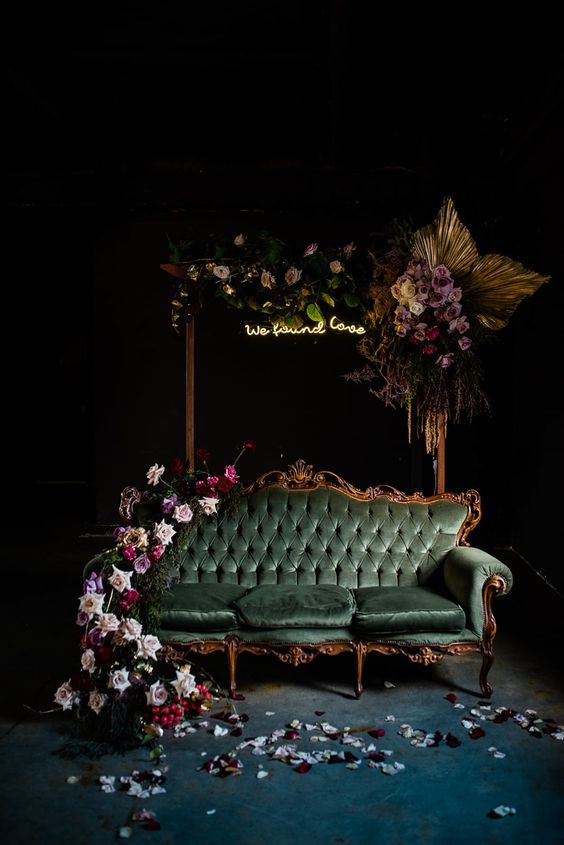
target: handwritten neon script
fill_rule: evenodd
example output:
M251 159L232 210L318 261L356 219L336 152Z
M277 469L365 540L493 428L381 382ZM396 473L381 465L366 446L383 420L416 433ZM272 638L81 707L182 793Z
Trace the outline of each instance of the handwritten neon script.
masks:
M365 333L365 329L361 326L353 324L346 324L337 319L334 315L327 324L320 322L313 326L304 326L300 328L291 328L277 323L270 327L264 326L245 324L246 334L250 336L262 336L271 335L278 336L282 334L301 335L318 335L325 334L328 329L338 332L347 332L354 335L361 335Z

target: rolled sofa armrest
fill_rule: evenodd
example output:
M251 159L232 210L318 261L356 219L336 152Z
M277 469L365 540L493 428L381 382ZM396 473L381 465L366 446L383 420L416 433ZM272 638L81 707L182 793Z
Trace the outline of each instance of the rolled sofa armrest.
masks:
M493 593L500 595L507 594L512 587L513 577L509 568L491 555L479 549L470 547L456 547L447 554L444 564L444 577L447 588L463 608L467 618L467 627L480 638L484 638L491 624L488 614L488 609L491 602L491 595L484 596L484 586L488 586Z
M87 579L91 576L92 572L97 572L95 573L100 574L103 563L103 554L101 553L96 555L91 559L87 563L84 567L83 572L83 578Z

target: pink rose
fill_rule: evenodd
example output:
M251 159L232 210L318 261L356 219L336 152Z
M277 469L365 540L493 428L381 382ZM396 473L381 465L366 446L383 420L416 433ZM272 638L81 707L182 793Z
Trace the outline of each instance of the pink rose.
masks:
M180 523L187 523L191 521L193 517L193 512L187 503L180 504L182 505L177 505L173 513L173 519Z
M129 545L122 547L122 555L126 560L131 561L135 559L136 555L136 550L134 546Z
M286 271L285 276L285 280L288 285L292 285L298 282L302 274L302 270L301 270L293 266Z
M149 557L156 561L160 559L164 552L164 546L160 544L155 544L149 552Z
M449 322L455 319L460 315L462 308L461 304L458 301L449 305L446 309L444 313L444 319Z
M422 342L427 338L427 325L424 323L419 323L416 327L415 334L414 332L414 337L417 341Z
M458 339L458 345L460 349L464 351L468 349L472 344L472 340L466 336L463 336Z
M449 294L447 299L451 302L460 302L462 298L462 289L458 287L453 289Z
M310 243L306 248L303 255L304 258L313 255L318 249L318 244L316 243Z
M227 465L224 470L224 474L234 485L238 480L238 476L235 467L232 465Z
M442 355L438 358L436 363L442 368L446 368L452 365L454 357L454 355L451 351L451 353L447 353Z
M453 320L449 324L449 332L454 333L452 332L458 331L459 334L464 334L470 327L466 317L463 315Z

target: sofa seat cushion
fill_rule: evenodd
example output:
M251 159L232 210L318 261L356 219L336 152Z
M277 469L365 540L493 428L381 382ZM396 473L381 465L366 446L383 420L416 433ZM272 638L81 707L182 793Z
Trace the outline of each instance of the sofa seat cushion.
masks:
M238 619L233 603L244 595L248 588L239 585L210 582L211 583L197 583L181 584L174 586L171 592L164 595L161 610L161 627L179 630L198 631L227 631L238 627Z
M253 628L318 628L345 627L350 624L354 609L354 601L351 593L348 589L333 585L283 585L278 584L257 586L235 602L241 621L246 625Z
M352 622L354 627L360 634L387 635L444 632L461 632L465 626L465 615L463 609L455 602L423 587L370 587L354 590L357 609Z

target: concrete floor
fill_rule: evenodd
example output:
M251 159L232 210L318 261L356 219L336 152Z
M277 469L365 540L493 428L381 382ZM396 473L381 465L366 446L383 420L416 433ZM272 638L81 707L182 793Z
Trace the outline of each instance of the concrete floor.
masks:
M386 734L380 741L358 734L379 748L390 749L406 769L392 778L365 763L354 772L343 765L318 764L303 776L282 763L242 750L243 775L220 779L196 770L206 758L232 749L242 738L211 736L205 729L179 740L166 738L167 793L138 801L123 793L103 794L96 783L100 774L124 775L150 767L146 751L88 759L65 760L56 754L73 732L69 714L37 715L23 707L50 708L53 690L76 666L79 652L74 618L82 564L98 541L74 539L79 531L65 530L46 536L9 557L13 588L5 593L0 635L4 644L0 709L0 833L2 843L96 845L116 841L116 828L127 824L131 810L146 807L156 812L163 829L150 833L133 824L132 840L201 845L208 843L356 845L375 842L392 843L564 843L564 744L545 735L535 740L511 720L502 724L482 723L487 736L472 741L460 723L462 713L443 697L453 689L468 709L476 703L479 657L447 658L442 665L423 669L392 658L369 657L365 681L366 691L359 702L352 697L352 657L322 658L296 671L273 660L244 656L240 659L239 684L247 699L237 703L238 710L249 715L243 738L272 732L294 719L310 722L326 720L335 725L384 727ZM558 656L562 606L525 572L516 573L515 593L498 603L499 634L491 680L494 686L493 705L537 710L540 715L564 724L564 694ZM462 740L460 747L415 748L396 733L402 722L427 731L450 731ZM221 681L226 678L222 657L216 654L200 662ZM304 730L297 750L344 749L336 742L314 745ZM516 807L516 815L494 820L486 814L499 804ZM532 641L523 641L521 619L537 619ZM495 760L486 750L493 745L508 755ZM256 779L259 764L268 772L268 778ZM76 785L65 782L72 774L80 779ZM385 689L384 679L395 683L395 688ZM25 572L25 582L19 583L18 572ZM313 711L326 711L320 720ZM392 713L395 723L384 720Z

